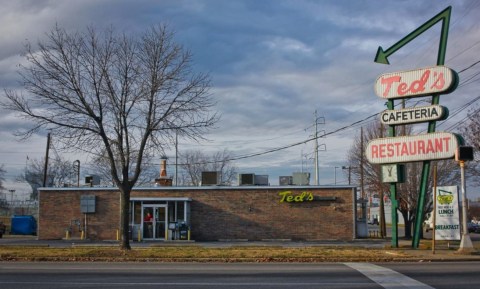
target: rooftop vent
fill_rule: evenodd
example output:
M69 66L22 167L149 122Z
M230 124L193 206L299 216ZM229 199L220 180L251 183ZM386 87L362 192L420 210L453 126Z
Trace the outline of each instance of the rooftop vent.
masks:
M298 185L302 186L305 185L309 185L310 181L310 173L306 172L294 172L292 175L292 184L294 185Z
M267 186L269 185L268 178L270 176L266 175L255 175L254 180L254 184L258 186Z
M247 173L249 174L239 174L239 184L240 186L245 185L255 185L255 174L251 173Z
M204 171L203 173L202 171L202 176L201 185L203 186L216 185L220 185L221 183L221 172L217 171Z
M292 176L280 176L279 179L279 185L284 186L291 185L293 184L293 180Z

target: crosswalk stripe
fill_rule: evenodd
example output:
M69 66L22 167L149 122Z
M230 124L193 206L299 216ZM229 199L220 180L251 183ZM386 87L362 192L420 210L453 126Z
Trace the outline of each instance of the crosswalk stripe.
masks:
M358 271L367 277L381 286L387 289L409 288L410 289L434 289L432 287L395 271L384 267L368 263L343 263L347 266Z

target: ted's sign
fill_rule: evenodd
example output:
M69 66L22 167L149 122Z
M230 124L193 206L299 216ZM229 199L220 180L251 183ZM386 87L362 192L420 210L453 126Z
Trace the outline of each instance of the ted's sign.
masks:
M378 77L375 83L375 92L380 98L391 99L423 96L440 93L450 93L455 89L458 83L458 76L456 72L445 66L435 66L409 71L389 73L383 74Z

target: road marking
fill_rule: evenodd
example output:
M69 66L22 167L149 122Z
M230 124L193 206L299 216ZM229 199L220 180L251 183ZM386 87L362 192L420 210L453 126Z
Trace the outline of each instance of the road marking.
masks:
M432 287L395 271L387 268L368 263L343 263L351 268L356 270L363 274L370 279L383 287L387 289L397 289L401 288L418 289L435 289Z
M0 285L37 285L60 286L72 287L93 286L98 287L113 286L134 287L138 288L139 286L148 287L153 286L156 288L164 286L180 286L186 288L201 287L205 287L209 288L214 287L220 287L224 288L229 286L234 287L250 287L255 288L264 287L271 288L273 287L278 288L282 287L293 288L298 288L318 286L323 289L326 286L336 287L341 286L340 288L363 288L373 283L361 283L357 282L353 283L341 282L337 283L333 282L286 282L279 283L263 282L206 282L202 283L196 282L126 282L122 283L118 282L66 282L59 281L43 282L28 281L22 282L4 282L0 281Z

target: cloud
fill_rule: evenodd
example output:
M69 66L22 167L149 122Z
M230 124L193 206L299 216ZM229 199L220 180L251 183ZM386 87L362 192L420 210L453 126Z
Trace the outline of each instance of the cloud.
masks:
M181 142L180 149L197 148L208 151L230 149L237 156L259 152L309 139L313 132L314 110L326 120L320 129L329 132L352 124L384 109L384 102L373 94L373 85L377 76L386 71L396 71L435 64L437 54L439 29L437 25L392 55L390 66L375 64L373 60L378 46L389 47L449 5L453 7L446 64L455 69L463 69L479 59L476 53L479 47L480 31L477 17L480 7L476 1L382 1L371 1L245 0L239 1L205 0L194 1L174 0L153 1L103 0L64 1L56 0L24 0L2 2L0 25L0 83L3 88L19 88L17 71L24 43L28 40L34 43L57 24L69 31L83 30L89 25L101 29L111 26L127 34L134 34L156 24L166 23L176 32L175 39L193 53L195 71L210 73L213 85L211 92L217 101L222 120L207 136L212 141L200 144ZM253 171L270 172L271 176L302 169L301 152L312 154L314 145L310 142L277 152L236 161L237 166ZM345 164L345 157L352 140L358 136L358 125L324 138L328 150L321 153L322 180L332 183L334 168ZM457 108L478 95L474 77L471 83L460 87L449 96L442 96L442 104ZM13 149L17 143L10 132L28 125L19 119L5 112L0 119L0 133L6 146ZM479 71L480 65L461 74L461 79L467 79ZM40 137L32 141L32 147L44 147L44 140ZM11 162L8 155L2 154L4 162Z

